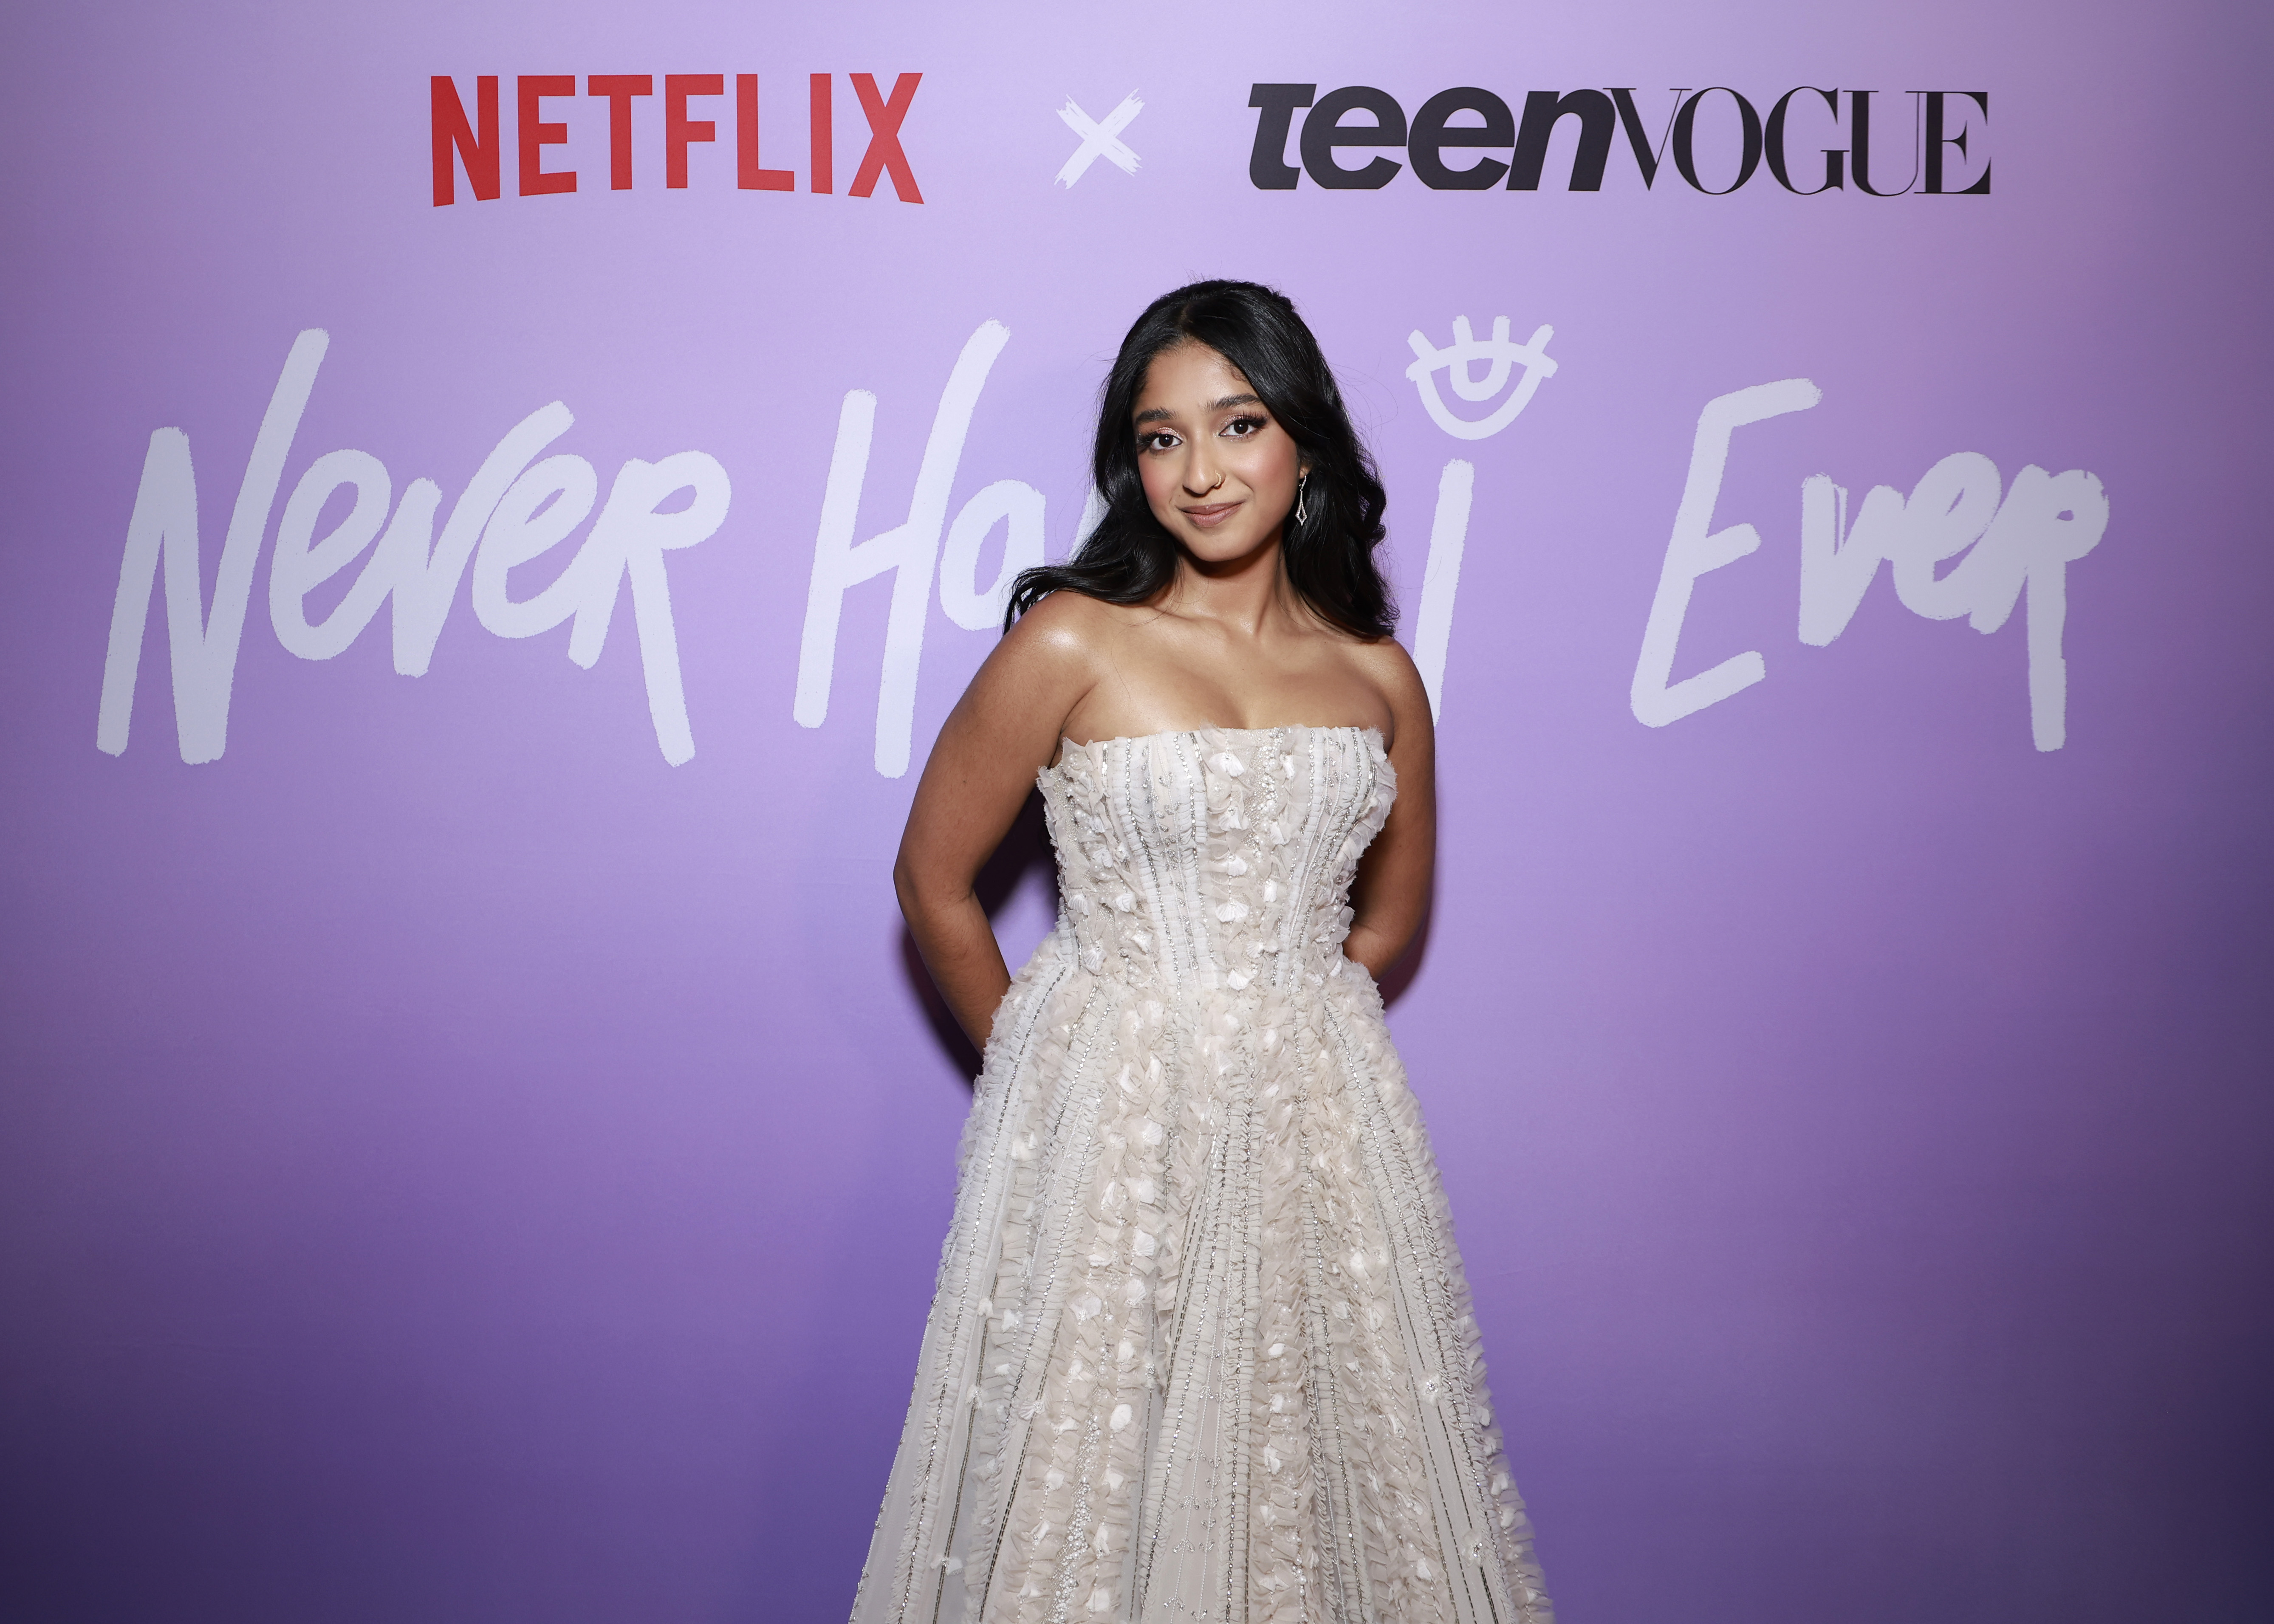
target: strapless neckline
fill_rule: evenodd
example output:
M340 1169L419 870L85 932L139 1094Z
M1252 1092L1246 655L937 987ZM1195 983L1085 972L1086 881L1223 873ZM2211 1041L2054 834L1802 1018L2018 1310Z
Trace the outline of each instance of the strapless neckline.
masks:
M1082 742L1062 734L1060 752L1068 748L1083 750L1122 745L1136 745L1167 740L1196 738L1219 734L1238 737L1254 737L1278 733L1350 734L1363 738L1369 736L1386 751L1381 730L1371 725L1321 725L1296 723L1268 727L1237 727L1209 725L1193 728L1164 730L1142 735L1123 735Z

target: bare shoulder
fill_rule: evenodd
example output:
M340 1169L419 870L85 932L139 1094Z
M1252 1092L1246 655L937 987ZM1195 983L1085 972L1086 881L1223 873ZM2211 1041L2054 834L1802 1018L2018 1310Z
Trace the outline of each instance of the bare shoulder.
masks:
M1386 703L1394 723L1391 732L1393 747L1418 732L1426 737L1430 732L1430 707L1426 688L1416 665L1404 648L1394 638L1386 637L1367 642L1352 638L1343 644L1348 660Z
M1118 607L1069 589L1052 592L1027 611L1004 636L1005 647L1035 645L1037 652L1060 658L1084 658L1096 655L1119 628Z
M1426 705L1426 691L1418 669L1405 649L1395 638L1384 637L1367 642L1350 637L1344 644L1348 658L1395 707L1401 701L1420 700Z
M1163 619L1157 606L1114 604L1062 588L1031 607L1005 635L999 652L1021 667L1078 677L1085 691L1108 672L1126 664L1132 654L1133 640L1142 640L1148 628L1158 626Z
M1053 639L1094 637L1113 623L1114 605L1064 586L1021 615L1005 637L1050 637Z
M1096 683L1115 628L1109 606L1073 591L1059 590L1043 599L1014 622L985 661L967 693L965 707L1007 712L1039 718L1054 749L1059 726Z

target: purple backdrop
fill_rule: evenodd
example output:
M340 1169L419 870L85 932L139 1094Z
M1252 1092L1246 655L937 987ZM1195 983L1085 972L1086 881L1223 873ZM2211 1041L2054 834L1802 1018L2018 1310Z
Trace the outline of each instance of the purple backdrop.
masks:
M1177 11L573 4L125 6L8 15L5 198L4 964L0 966L0 1611L24 1620L832 1620L847 1608L900 1417L949 1198L967 1063L912 971L887 876L915 760L993 639L981 623L1001 560L1067 551L1083 511L1086 421L1105 359L1144 300L1192 274L1271 280L1312 319L1382 461L1408 639L1442 669L1442 867L1434 923L1391 1013L1439 1147L1548 1581L1571 1624L2260 1617L2269 1572L2269 213L2255 166L2268 13L2247 4L1284 5ZM1382 89L1411 120L1438 91L1626 87L1656 176L1612 126L1600 191L1570 190L1584 117L1556 126L1539 191L1321 187L1319 172L1412 152L1322 144L1296 185L1305 125L1259 156L1254 85ZM1847 185L1803 197L1744 160L1737 101L1708 94L1678 132L1672 86L1788 102L1792 185L1841 149ZM1030 819L987 880L1014 953L1048 927L1049 872ZM434 74L499 197L448 147L455 202L433 201ZM628 111L631 185L611 186L609 73L653 76ZM525 163L521 76L576 76L531 117L563 129ZM832 190L814 190L813 75L830 86ZM1872 186L1854 184L1855 87L1874 88ZM950 371L983 363L1005 328L954 451ZM1927 109L1944 122L1943 195L1923 193ZM737 75L756 75L760 151L742 144ZM860 171L895 117L904 169ZM274 501L245 473L267 413Z

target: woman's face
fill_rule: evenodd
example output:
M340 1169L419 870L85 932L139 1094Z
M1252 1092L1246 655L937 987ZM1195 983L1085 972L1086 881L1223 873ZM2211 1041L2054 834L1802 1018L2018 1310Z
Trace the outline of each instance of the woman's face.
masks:
M1153 514L1196 560L1211 564L1235 561L1275 541L1295 501L1301 459L1298 446L1254 394L1247 380L1216 350L1188 341L1155 356L1140 392L1133 419L1142 483Z

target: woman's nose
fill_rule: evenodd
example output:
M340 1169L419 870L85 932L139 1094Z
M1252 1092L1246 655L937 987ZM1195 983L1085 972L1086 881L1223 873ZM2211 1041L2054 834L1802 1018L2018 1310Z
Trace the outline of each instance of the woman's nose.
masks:
M1193 446L1183 472L1182 484L1189 495L1203 496L1216 488L1223 481L1223 473L1210 446L1205 440Z

